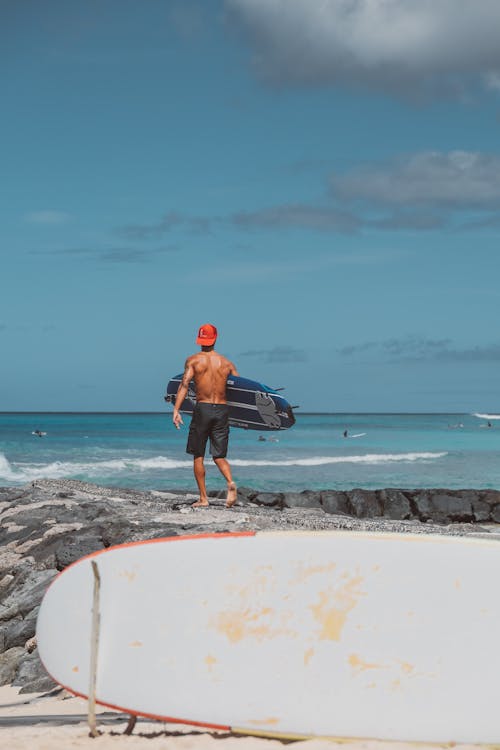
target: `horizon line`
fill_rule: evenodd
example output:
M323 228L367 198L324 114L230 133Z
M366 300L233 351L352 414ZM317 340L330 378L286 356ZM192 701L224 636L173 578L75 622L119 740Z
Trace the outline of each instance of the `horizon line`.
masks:
M44 410L40 411L22 410L0 410L0 415L26 415L30 414L55 415L74 415L78 414L99 415L157 415L162 416L171 414L171 411L161 411L139 410L129 411L115 410L111 411L107 410L87 410L83 411L73 410ZM465 411L360 411L301 411L299 416L371 415L461 415L474 416L479 412ZM500 414L500 411L495 411L487 412L483 411L482 414Z

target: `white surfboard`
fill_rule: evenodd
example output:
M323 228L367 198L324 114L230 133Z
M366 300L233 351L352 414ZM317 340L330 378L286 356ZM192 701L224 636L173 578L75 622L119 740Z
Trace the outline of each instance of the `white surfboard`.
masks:
M97 659L97 701L104 705L166 721L182 721L258 734L299 737L322 736L434 742L499 743L500 737L498 702L500 598L496 589L500 563L500 543L491 540L442 536L310 531L278 533L267 532L172 538L125 545L98 552L71 565L50 586L41 605L37 627L39 653L48 672L62 685L77 695L88 695L93 586L92 561L97 563L101 580L99 649Z

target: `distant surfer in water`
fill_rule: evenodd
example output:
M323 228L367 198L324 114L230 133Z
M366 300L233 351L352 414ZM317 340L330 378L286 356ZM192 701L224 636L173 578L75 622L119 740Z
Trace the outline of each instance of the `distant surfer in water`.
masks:
M201 346L202 351L187 358L183 376L176 396L173 414L173 423L178 430L183 423L180 410L188 391L190 381L194 379L196 394L196 401L189 430L186 452L193 455L193 468L200 495L199 501L193 503L193 507L205 507L209 505L206 488L204 459L207 441L210 437L210 452L215 463L227 482L227 490L226 507L233 507L237 498L237 487L232 478L230 465L226 459L229 435L229 410L226 399L226 382L228 375L239 375L234 364L213 349L218 335L216 327L210 324L200 326L196 343Z

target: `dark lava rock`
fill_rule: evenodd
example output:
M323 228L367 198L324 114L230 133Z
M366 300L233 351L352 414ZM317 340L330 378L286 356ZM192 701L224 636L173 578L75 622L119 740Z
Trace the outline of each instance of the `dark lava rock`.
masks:
M29 570L26 575L22 575L10 585L8 594L2 601L0 608L0 622L4 622L21 617L23 618L38 606L50 582L53 578L56 571L52 570Z
M250 488L242 486L243 487L238 487L237 493L238 497L238 502L243 502L241 503L249 502L253 501L256 496L257 496L258 492Z
M293 492L286 492L283 496L283 507L290 508L321 508L321 497L319 493L305 490L305 491L299 493Z
M353 510L350 504L347 493L339 491L328 490L320 492L320 499L321 505L326 513L336 515L340 514L353 515Z
M2 651L10 649L17 646L24 647L26 642L35 635L36 627L36 614L38 611L38 607L34 609L35 615L32 617L28 617L23 619L19 618L15 618L0 626L0 647Z
M414 497L414 501L416 505L420 520L430 520L437 523L458 522L468 522L472 521L474 517L470 498L464 498L449 494L444 491L431 492L427 491L419 494Z
M397 489L385 489L378 492L378 497L383 509L383 516L390 519L399 520L409 519L413 517L410 501L403 492Z
M87 535L73 536L73 538L60 546L56 547L55 555L56 567L58 571L62 571L66 567L77 560L98 550L104 548L104 544L101 538L93 534Z
M283 508L283 493L264 493L258 493L252 500L252 502L263 506L275 508Z
M352 506L355 516L359 518L374 517L378 517L382 515L382 508L375 492L373 491L359 489L355 489L348 493L350 504Z
M26 652L23 647L14 647L7 650L0 654L0 686L11 684L15 677L19 666L20 660Z
M39 692L43 692L51 690L57 685L47 673L40 660L37 651L30 654L26 652L21 656L15 676L12 683L15 686L21 687L20 693Z

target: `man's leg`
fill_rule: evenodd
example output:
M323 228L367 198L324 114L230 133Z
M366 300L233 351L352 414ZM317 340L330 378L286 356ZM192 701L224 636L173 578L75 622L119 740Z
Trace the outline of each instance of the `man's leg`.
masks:
M228 489L226 500L226 507L231 507L235 504L237 497L237 487L232 478L231 469L228 461L224 458L215 458L213 459L219 470L226 480Z
M195 478L198 486L200 497L199 501L192 504L192 507L205 507L209 505L206 489L205 478L204 456L199 456L194 458L193 469Z

